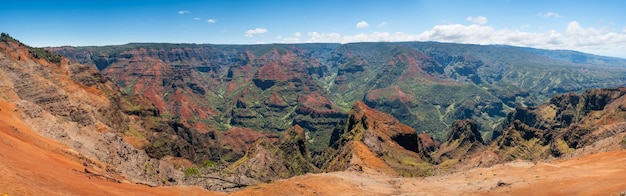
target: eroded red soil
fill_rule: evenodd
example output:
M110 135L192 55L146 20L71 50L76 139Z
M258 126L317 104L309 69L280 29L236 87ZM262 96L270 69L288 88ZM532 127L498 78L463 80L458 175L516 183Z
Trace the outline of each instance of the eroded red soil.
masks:
M272 183L253 186L230 194L233 195L461 195L616 195L626 190L626 151L611 151L563 160L536 163L524 161L517 161L486 168L477 168L462 172L422 178L402 178L379 172L337 172L317 174L310 174ZM225 193L212 192L204 190L199 187L184 186L170 187L152 187L129 183L116 176L111 176L122 181L117 182L85 172L85 167L81 164L84 160L68 147L50 139L40 136L21 120L14 111L15 106L0 100L0 194L19 195L224 195ZM379 164L366 164L373 168Z

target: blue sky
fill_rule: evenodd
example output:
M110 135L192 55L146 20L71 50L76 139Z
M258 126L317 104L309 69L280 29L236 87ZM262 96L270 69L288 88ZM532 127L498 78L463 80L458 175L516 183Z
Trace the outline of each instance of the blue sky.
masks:
M216 1L212 0L194 1L168 0L87 0L83 1L13 1L3 2L0 8L0 31L8 33L27 44L35 46L62 46L109 45L139 42L200 43L225 44L288 43L328 42L344 43L370 41L434 41L481 44L502 44L550 49L568 49L604 55L626 58L626 1L618 0L581 1L549 0L538 1L528 0L361 0L232 0Z

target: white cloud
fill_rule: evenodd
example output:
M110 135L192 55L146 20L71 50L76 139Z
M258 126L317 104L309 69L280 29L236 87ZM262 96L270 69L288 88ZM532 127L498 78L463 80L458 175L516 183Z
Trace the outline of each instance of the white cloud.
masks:
M181 15L188 14L191 12L187 10L181 10L177 12L177 13Z
M487 23L488 19L486 17L482 16L472 17L470 16L466 18L466 20L474 24L482 25Z
M551 12L543 13L539 12L541 13L538 13L538 16L546 18L562 18L562 16L557 13Z
M566 29L566 33L573 34L581 33L583 30L582 28L577 21L572 21L570 22L569 22Z
M254 37L252 36L259 34L257 35L261 35L267 32L267 29L263 28L254 28L256 29L251 29L246 31L244 35L247 37Z
M377 24L377 28L381 28L386 26L387 22L386 21L382 21L378 26Z
M295 36L293 37L287 37L277 36L276 39L283 43L299 43L303 42L301 40L302 33L301 32L297 32L293 34Z
M316 42L339 43L366 42L389 42L412 41L427 41L450 42L472 44L499 44L550 49L561 49L576 50L591 53L626 58L626 27L616 30L609 28L586 28L582 26L576 21L572 21L568 23L567 28L560 30L551 30L544 32L529 32L517 30L503 29L497 29L491 26L473 24L469 25L453 24L437 25L428 30L418 34L412 34L401 32L383 32L363 33L352 35L344 35L337 33L328 33L310 32L300 37L282 37L277 41L285 43L305 43Z
M361 21L356 24L356 28L365 28L369 27L369 24L365 21Z
M193 19L197 21L201 19L197 17L195 17L195 18Z
M214 19L208 19L207 22L211 24L216 23L216 20Z

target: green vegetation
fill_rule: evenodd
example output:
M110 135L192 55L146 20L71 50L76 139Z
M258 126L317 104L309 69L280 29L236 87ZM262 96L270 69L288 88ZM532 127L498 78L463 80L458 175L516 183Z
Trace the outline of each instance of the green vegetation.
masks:
M248 160L250 155L249 155L247 151L246 154L242 157L233 163L228 166L225 170L228 172L234 172L235 170L236 169L243 164Z
M119 86L124 87L123 92L128 95L133 95L135 90L134 87L137 82L137 80L135 79L133 79L129 81L123 81L120 80L118 83ZM127 84L126 82L127 82L129 83Z
M128 135L144 139L146 139L146 137L141 133L134 128L133 127L129 127L129 130L125 133Z
M207 161L204 161L201 167L204 168L215 168L217 167L217 163L209 160L205 160Z
M0 41L5 42L15 42L19 44L20 46L24 46L28 47L29 52L34 58L39 59L43 58L50 62L54 63L58 63L57 64L61 62L62 56L53 52L51 52L42 48L38 48L29 46L22 43L16 39L15 39L8 34L4 32L0 34Z
M188 167L190 168L186 168L183 172L184 172L184 177L197 176L199 175L199 171L198 168L194 167Z
M473 118L484 132L489 132L495 123L518 105L535 105L540 104L555 93L577 91L587 88L625 84L623 77L626 70L618 66L602 67L611 64L626 64L618 59L609 59L566 51L547 51L505 46L487 46L429 42L408 42L403 43L302 44L225 45L193 44L137 43L114 46L92 47L76 47L77 52L88 51L94 54L102 54L110 59L131 58L125 51L143 48L153 55L161 52L181 49L199 53L158 57L163 61L173 66L202 64L207 65L215 62L200 59L216 59L225 62L216 74L181 75L182 80L200 84L206 83L206 95L198 96L187 90L182 90L198 107L211 106L219 113L208 118L184 119L206 124L223 131L232 126L241 126L260 130L280 132L286 129L297 121L316 122L320 120L297 114L288 109L281 110L267 107L265 100L273 93L278 93L294 109L303 88L313 89L330 99L346 112L356 100L365 100L370 91L395 86L409 95L407 102L400 103L395 101L393 96L370 100L367 105L377 105L373 108L389 113L418 131L425 131L441 140L446 136L445 128L455 119ZM270 55L275 50L280 56L295 51L298 61L303 61L305 67L309 64L320 64L328 70L323 77L302 78L302 82L293 82L277 85L264 91L255 88L248 75L228 72L238 67L252 65L244 70L237 70L253 73L267 60L263 55ZM326 137L318 130L322 128L317 125L311 136L311 148L325 145ZM242 99L251 105L241 110L231 101ZM161 92L165 101L172 102L170 93L181 86ZM129 84L124 90L132 94L133 85ZM586 63L604 62L595 68ZM215 79L237 84L229 85L223 82L209 82ZM589 61L579 62L581 54ZM132 81L132 77L115 79ZM237 118L232 115L241 114L243 118ZM248 59L251 53L257 59ZM88 58L80 62L89 62Z
M149 161L145 163L145 167L146 173L153 175L157 174L158 168L157 168L152 164L153 163Z
M172 119L172 115L168 113L164 113L160 115L162 117L166 119Z
M29 53L34 56L33 57L38 59L43 58L50 62L56 63L60 63L62 56L58 54L51 52L42 48L29 47Z
M561 139L557 139L556 142L556 148L562 153L568 153L573 151L574 149L569 147L565 141Z
M8 34L8 33L3 32L1 33L0 34L0 41L5 42L15 42L19 44L21 46L25 46L25 45L16 39L15 39Z
M429 42L399 43L308 44L234 45L135 43L118 46L92 47L80 47L59 52L88 52L106 57L117 69L107 69L107 75L127 78L115 78L116 82L129 94L136 93L141 94L142 89L135 90L135 82L162 84L163 92L157 92L166 103L168 108L163 117L191 125L205 125L212 130L226 130L234 126L250 128L258 131L279 133L296 124L306 129L306 144L310 151L321 152L326 148L331 137L333 128L342 117L325 117L325 112L296 110L304 105L329 100L332 104L327 107L322 105L320 111L339 108L346 113L358 99L375 109L389 113L418 132L425 132L442 141L447 136L446 129L454 120L471 118L478 124L484 138L490 138L491 128L500 123L505 123L505 116L516 107L538 105L556 93L578 91L589 88L625 85L626 68L607 64L592 66L587 63L604 61L589 54L584 58L565 52L557 54L543 54L517 47L472 45ZM260 67L277 62L286 69L273 72L288 72L272 86L263 90L253 82ZM144 55L166 64L155 76L120 74L131 69L153 68L148 62L137 62L134 55ZM517 143L521 146L502 149L501 153L514 158L522 156L533 150L545 150L544 143L529 140ZM397 165L409 167L424 167L418 171L408 170L399 173L409 176L422 172L431 174L434 168L416 160L399 159ZM218 147L223 151L209 159L230 162L235 161L241 156L228 151L233 149L227 145ZM342 141L359 140L363 137L364 128L342 136ZM165 151L172 146L164 141L153 140L149 147ZM571 149L564 141L553 141L553 148L565 152ZM185 99L188 107L184 109L173 102ZM207 162L199 164L199 168L212 167L212 163ZM323 99L305 97L314 93L319 94ZM45 51L33 51L34 55L44 57ZM545 154L530 154L531 159L545 156ZM193 66L201 66L206 69L200 73ZM146 49L146 54L129 51ZM95 59L83 59L79 62L95 62ZM613 61L626 65L623 60L607 59ZM320 66L324 68L323 74L317 73ZM139 108L131 104L129 109L134 110ZM236 165L247 159L246 154ZM279 95L279 99L271 99L274 94ZM208 114L208 118L201 116L202 112ZM3 40L8 40L8 35L3 35ZM190 114L189 119L179 119ZM588 59L582 63L573 62Z

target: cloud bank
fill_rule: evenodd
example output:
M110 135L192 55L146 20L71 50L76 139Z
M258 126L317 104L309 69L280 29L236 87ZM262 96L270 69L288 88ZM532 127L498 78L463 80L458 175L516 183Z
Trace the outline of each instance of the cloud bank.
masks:
M538 13L538 16L546 18L562 18L562 16L557 13L552 12L549 12L545 13Z
M261 35L267 32L267 29L263 28L254 28L256 29L251 29L246 31L244 35L246 36L244 37L254 37L254 35Z
M467 17L466 20L474 24L482 25L487 23L488 19L486 17L482 16L473 17L469 16L471 17Z
M367 42L390 42L413 41L431 41L486 45L491 44L499 44L547 49L561 49L576 50L590 53L613 56L617 56L626 58L626 26L619 31L609 28L586 28L582 26L576 21L569 22L566 28L561 30L549 30L545 32L527 32L518 30L504 29L497 29L488 25L483 25L488 21L486 17L479 16L477 17L468 17L467 20L473 23L469 25L455 24L437 25L428 30L418 34L414 34L401 32L383 32L363 33L352 35L343 35L335 32L327 33L314 32L302 33L302 36L292 37L277 37L279 43L311 43L315 42L338 43Z
M365 21L361 21L356 24L356 28L365 28L369 27L369 24Z
M386 21L382 21L378 26L377 24L377 28L381 28L386 26L387 24L387 22Z

